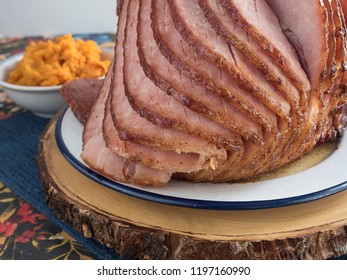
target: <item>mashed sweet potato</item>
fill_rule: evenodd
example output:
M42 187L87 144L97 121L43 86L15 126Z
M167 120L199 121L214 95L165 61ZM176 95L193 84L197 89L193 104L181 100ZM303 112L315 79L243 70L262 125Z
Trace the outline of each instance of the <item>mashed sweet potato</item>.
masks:
M69 33L52 40L34 42L30 43L26 49L23 58L17 66L10 72L8 82L14 84L30 86L46 86L61 85L68 81L78 78L97 78L103 76L107 71L110 64L109 60L102 61L100 56L101 51L96 43L92 40L84 41L80 39L75 40Z

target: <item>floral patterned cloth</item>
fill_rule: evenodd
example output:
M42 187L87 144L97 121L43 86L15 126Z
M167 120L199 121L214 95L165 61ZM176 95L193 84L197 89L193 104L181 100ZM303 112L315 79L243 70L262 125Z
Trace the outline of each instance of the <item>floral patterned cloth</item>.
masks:
M24 111L26 110L22 108L17 106L11 99L7 97L5 93L4 94L0 86L0 120L2 120L11 116L17 113L19 113Z
M25 260L32 259L95 259L94 255L57 226L49 221L45 216L39 213L31 206L19 198L7 187L0 185L0 259L6 260L7 259Z
M11 191L10 186L4 186L0 181L0 259L86 259L96 259L96 256L59 227L51 222L42 214L38 212L30 205L17 196ZM30 37L26 38L10 38L0 39L0 62L9 56L23 51L28 43L33 40L41 40L42 37ZM10 99L5 94L0 86L0 121L25 111L23 108L19 107ZM76 34L74 38L93 39L103 46L107 47L112 45L114 41L114 34Z

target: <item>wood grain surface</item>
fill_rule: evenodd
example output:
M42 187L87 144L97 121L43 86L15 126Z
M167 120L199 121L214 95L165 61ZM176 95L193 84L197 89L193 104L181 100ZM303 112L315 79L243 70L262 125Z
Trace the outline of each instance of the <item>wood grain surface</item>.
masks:
M89 179L70 165L60 152L55 141L54 132L56 121L52 120L41 137L39 154L37 159L41 180L44 186L48 204L58 217L79 231L87 238L93 238L115 250L121 257L131 259L326 259L339 256L347 253L347 191L311 202L286 207L258 210L223 211L194 209L164 205L134 198L109 189Z

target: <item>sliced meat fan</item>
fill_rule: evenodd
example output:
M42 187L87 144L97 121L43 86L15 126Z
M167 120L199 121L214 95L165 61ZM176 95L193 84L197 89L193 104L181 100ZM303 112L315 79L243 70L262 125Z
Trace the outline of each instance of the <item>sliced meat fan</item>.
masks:
M114 60L103 83L90 80L78 80L65 85L61 91L78 119L84 124L82 158L90 168L114 180L144 186L163 186L172 178L181 179L197 182L231 182L251 177L277 168L298 159L321 143L334 140L341 135L347 124L347 37L346 23L347 3L339 0L297 0L291 1L269 0L167 0L124 0L118 2L117 11L119 16Z

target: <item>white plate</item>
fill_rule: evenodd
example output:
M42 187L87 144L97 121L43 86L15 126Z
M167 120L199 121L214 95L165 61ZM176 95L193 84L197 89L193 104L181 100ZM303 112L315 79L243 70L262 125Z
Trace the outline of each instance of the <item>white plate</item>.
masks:
M60 117L56 127L56 138L60 150L67 160L84 175L107 187L119 192L142 199L149 200L155 202L178 206L208 209L232 210L255 209L270 208L291 205L311 201L337 193L347 188L347 171L346 167L347 155L347 137L342 137L339 148L323 161L313 167L289 176L249 183L224 184L194 183L173 180L166 186L162 188L143 188L131 185L127 185L112 181L90 170L80 157L82 149L82 135L83 127L68 108Z

